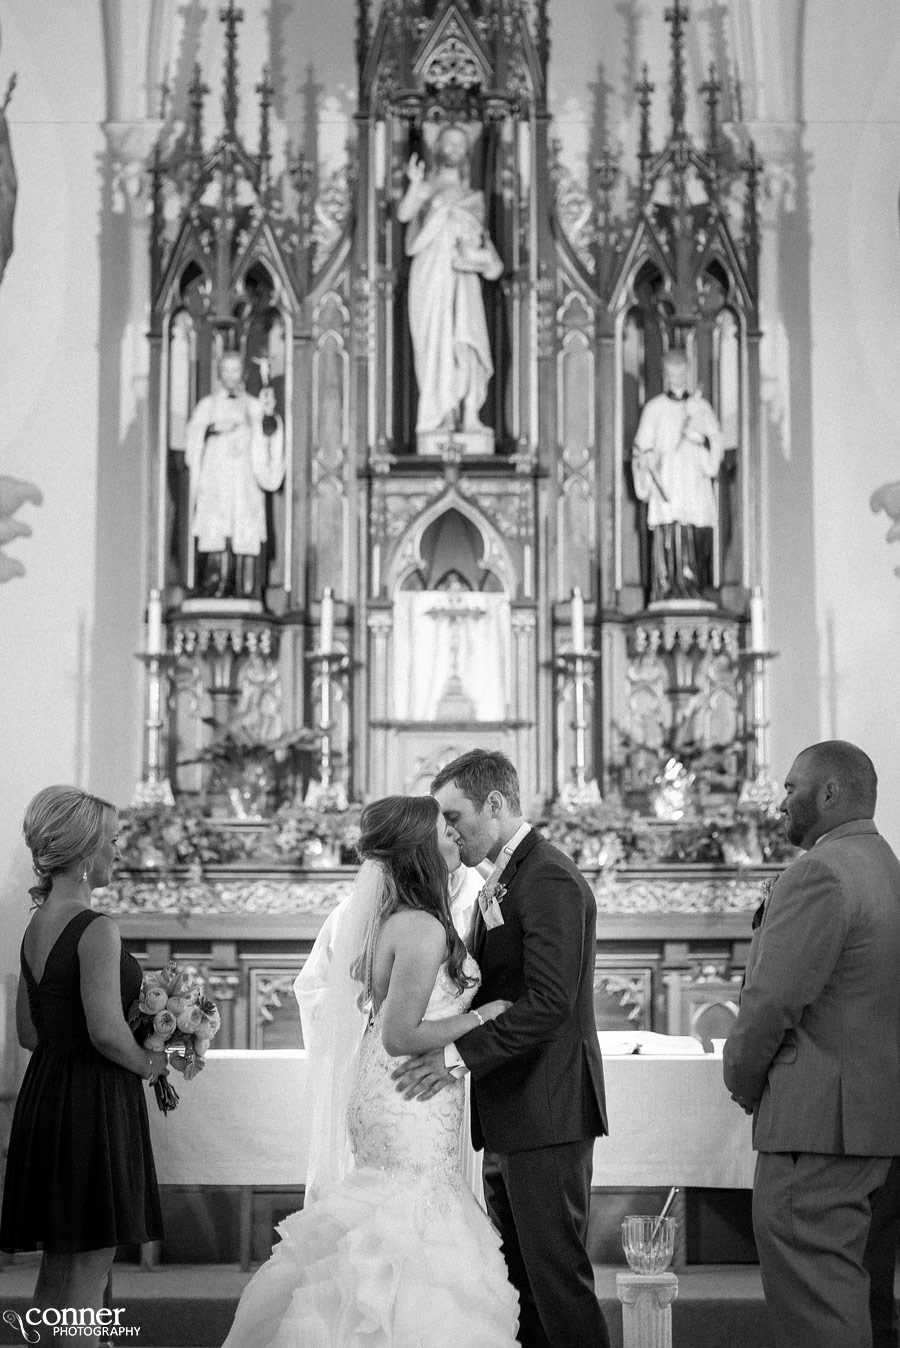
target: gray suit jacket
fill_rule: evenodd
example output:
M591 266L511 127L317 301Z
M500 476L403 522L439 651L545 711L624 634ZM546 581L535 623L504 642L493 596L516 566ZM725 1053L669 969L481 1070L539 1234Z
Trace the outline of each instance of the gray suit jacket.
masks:
M786 869L775 884L751 944L738 1018L724 1049L724 1072L727 1089L754 1107L753 1142L759 1152L791 1151L866 1156L900 1155L900 862L869 819L839 826Z

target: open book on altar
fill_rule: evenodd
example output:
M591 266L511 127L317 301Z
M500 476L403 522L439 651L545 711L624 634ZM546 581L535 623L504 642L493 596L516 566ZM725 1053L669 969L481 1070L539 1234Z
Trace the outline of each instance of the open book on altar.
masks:
M601 1053L605 1056L619 1056L635 1054L651 1056L703 1056L705 1051L702 1044L695 1037L666 1035L647 1031L616 1031L598 1031L598 1037Z

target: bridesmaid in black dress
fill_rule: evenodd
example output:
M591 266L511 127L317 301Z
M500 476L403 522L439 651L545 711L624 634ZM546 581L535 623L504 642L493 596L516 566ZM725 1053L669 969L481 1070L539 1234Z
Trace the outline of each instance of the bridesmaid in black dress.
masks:
M144 1084L165 1071L166 1055L139 1047L128 1027L125 1013L142 986L140 965L123 948L113 919L91 911L91 889L107 885L119 856L116 838L119 821L114 806L72 786L49 786L28 805L23 828L38 882L30 891L36 908L24 935L17 999L17 1034L22 1046L33 1051L18 1098L11 1131L0 1223L0 1250L9 1251L43 1250L33 1303L38 1307L101 1308L108 1274L119 1244L144 1242L162 1237L159 1197L150 1140Z

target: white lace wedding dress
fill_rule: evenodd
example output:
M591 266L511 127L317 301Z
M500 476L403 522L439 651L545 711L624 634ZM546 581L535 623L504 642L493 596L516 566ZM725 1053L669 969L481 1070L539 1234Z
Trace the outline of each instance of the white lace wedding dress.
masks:
M508 1280L497 1234L461 1176L459 1140L464 1097L462 1081L426 1101L403 1099L390 1076L397 1063L382 1048L380 1011L366 1030L347 1116L355 1166L345 1180L279 1225L280 1243L245 1288L225 1348L516 1348L517 1296ZM442 965L424 1017L438 1019L463 1012L475 995L475 985L460 993ZM477 977L477 965L467 958L466 974Z

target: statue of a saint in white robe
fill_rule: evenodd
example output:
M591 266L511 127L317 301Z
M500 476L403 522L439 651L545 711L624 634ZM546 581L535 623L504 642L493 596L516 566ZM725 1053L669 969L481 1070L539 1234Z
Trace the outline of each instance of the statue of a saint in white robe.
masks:
M416 429L419 450L426 452L437 450L436 436L459 430L475 452L493 452L493 434L478 417L493 370L480 278L496 280L504 266L485 229L485 203L483 191L472 189L469 182L469 143L465 129L451 124L443 129L435 142L433 167L427 175L420 157L412 155L407 166L409 186L397 209L398 219L407 223L406 251L412 260L409 282L409 317L419 395Z
M654 602L701 599L712 583L712 550L717 514L715 487L723 459L724 437L714 409L698 390L688 393L688 365L684 353L675 349L664 358L665 392L649 400L643 408L635 438L632 462L634 487L638 498L647 502L647 523L652 535L650 600Z
M219 368L221 388L198 402L186 429L186 463L190 473L191 501L191 530L198 551L197 595L209 598L240 598L261 602L265 580L261 553L267 537L265 493L279 490L285 475L284 432L282 418L276 414L274 389L266 385L256 399L243 389L243 361L236 351L223 354Z

